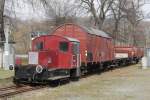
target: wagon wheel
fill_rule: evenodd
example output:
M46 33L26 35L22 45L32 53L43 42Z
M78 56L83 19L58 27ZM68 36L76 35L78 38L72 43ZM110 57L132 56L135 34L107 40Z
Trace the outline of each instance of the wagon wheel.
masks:
M54 87L56 87L60 85L60 80L54 80L49 82L49 86Z

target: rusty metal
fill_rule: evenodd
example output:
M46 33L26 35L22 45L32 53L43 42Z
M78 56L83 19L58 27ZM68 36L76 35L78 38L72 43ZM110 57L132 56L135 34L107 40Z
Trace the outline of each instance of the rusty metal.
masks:
M5 88L0 88L0 98L5 98L15 95L25 92L26 92L39 89L46 87L44 86L37 86L33 87L31 86L27 86L23 85L18 87L19 86L13 85L12 86L4 87Z

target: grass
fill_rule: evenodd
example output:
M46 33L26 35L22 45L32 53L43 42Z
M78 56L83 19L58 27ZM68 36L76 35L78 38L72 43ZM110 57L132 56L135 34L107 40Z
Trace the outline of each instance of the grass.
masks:
M145 100L146 97L149 96L150 90L150 85L146 85L149 83L150 83L150 79L147 77L150 73L150 70L141 70L139 67L139 65L134 65L126 68L116 69L116 70L103 73L100 75L93 75L86 78L80 79L80 81L78 82L71 82L68 84L54 88L48 88L30 92L10 98L10 100L27 100L25 99L32 100L85 100L83 99L88 100L141 100L141 99ZM147 89L146 91L144 90ZM142 94L141 92L142 90Z
M2 70L4 69L0 68L0 87L2 87L9 86L13 84L12 81L12 77L14 73L14 71L6 70Z
M0 79L0 89L2 87L6 87L12 85L13 85L13 79L12 78L8 78L6 79Z
M4 69L0 68L0 79L3 79L8 78L13 76L14 72L15 71L6 70L2 70Z

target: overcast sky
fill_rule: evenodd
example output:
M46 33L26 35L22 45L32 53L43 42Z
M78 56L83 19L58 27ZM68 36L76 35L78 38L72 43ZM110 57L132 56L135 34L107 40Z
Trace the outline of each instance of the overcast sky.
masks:
M147 20L150 20L150 2L149 4L145 4L143 7L143 12L145 16L146 21Z
M19 4L17 3L15 3L15 10L16 16L24 20L29 19L37 19L38 20L46 18L45 17L44 13L44 9L40 8L39 8L35 10L39 13L35 13L32 8L32 6L27 3L23 3L28 1L26 0L19 0ZM149 20L150 22L150 0L145 0L145 4L146 3L143 7L142 9L145 17L145 20ZM8 0L10 2L6 2L8 3L6 9L10 9L12 4L13 3ZM11 12L8 13L14 16L14 12L11 11Z
M33 9L32 5L27 3L28 0L17 0L19 1L14 3L11 1L7 0L6 4L5 5L5 13L6 15L10 15L14 17L16 17L16 16L22 19L23 20L30 19L28 20L33 19L38 19L36 20L44 19L45 18L44 13L44 9L40 8L38 8L37 6L36 11Z

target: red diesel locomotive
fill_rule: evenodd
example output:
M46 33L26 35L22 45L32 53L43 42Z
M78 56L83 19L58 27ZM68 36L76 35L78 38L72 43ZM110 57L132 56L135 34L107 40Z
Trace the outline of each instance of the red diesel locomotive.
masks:
M47 82L64 78L73 78L77 79L81 77L80 76L89 72L106 69L107 69L115 65L120 64L121 65L123 61L127 59L130 57L126 55L126 59L123 58L125 57L116 58L115 54L119 51L119 53L123 51L124 53L124 50L120 50L114 49L113 42L112 44L112 39L109 35L102 31L92 28L88 28L84 26L73 24L64 24L57 28L52 32L52 35L48 35L42 36L35 38L32 42L32 51L29 52L29 64L27 65L16 65L15 68L14 82L17 83L27 82L30 83L40 83ZM137 59L141 59L141 55L140 57L137 57ZM130 62L132 61L127 61Z

